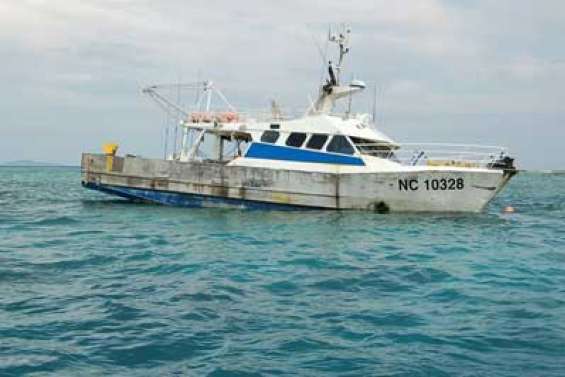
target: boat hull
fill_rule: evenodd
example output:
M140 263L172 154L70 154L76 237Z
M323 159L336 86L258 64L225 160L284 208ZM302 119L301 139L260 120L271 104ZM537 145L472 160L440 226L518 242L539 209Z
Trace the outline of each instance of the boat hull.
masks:
M235 166L214 162L184 162L94 154L82 154L82 183L85 187L129 199L186 207L212 207L216 206L258 209L353 209L383 212L480 212L506 184L512 175L502 170L478 171L471 169L405 171L343 174Z

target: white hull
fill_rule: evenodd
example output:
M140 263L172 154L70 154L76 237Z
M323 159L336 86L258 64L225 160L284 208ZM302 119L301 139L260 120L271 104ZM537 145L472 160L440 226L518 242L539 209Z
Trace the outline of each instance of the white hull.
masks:
M183 205L184 201L176 201L171 195L198 197L202 205L220 205L224 198L225 204L246 207L246 203L282 206L348 210L348 209L390 212L480 212L505 185L513 174L501 170L449 168L423 169L412 168L408 171L360 173L330 173L297 171L254 167L230 166L220 163L166 161L137 158L125 158L91 154L84 154L82 160L83 184L88 187L122 196L158 202L164 204Z

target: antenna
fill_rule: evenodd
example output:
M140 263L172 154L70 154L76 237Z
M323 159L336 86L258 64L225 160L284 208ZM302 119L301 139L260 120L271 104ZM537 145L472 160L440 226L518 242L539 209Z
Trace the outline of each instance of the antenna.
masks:
M350 85L342 86L340 83L340 79L343 69L343 63L345 55L350 52L349 44L351 28L345 24L341 24L340 26L333 28L333 30L331 25L328 30L328 43L334 43L338 45L339 49L339 58L337 66L329 59L327 68L329 76L321 86L319 96L311 113L327 113L331 111L335 104L336 100L347 96L351 97L352 94L363 90L367 86L361 80L353 80ZM349 111L352 108L350 104Z
M377 86L376 81L375 81L373 89L372 108L372 121L375 126L376 124L376 112L377 90Z
M317 49L319 55L321 59L322 66L325 67L326 62L327 58L327 40L323 48L322 47L319 40L318 41L319 37L318 35L318 39L314 34L313 30L309 30L312 41Z
M280 108L278 104L275 99L272 99L271 102L271 110L272 116L274 120L281 120L282 118L282 113Z
M337 75L337 81L339 84L340 73L341 73L344 56L350 51L349 42L350 38L351 28L345 24L341 24L337 29L337 31L332 31L331 25L328 32L328 41L336 43L339 47L339 61L336 67Z

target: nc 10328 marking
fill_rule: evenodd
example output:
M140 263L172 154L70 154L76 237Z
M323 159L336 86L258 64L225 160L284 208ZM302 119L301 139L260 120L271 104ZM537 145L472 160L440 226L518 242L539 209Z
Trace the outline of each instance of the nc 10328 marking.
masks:
M400 191L416 191L422 189L428 191L459 191L464 189L465 185L463 178L452 178L430 179L426 179L420 182L417 178L413 178L409 179L398 179L398 187Z

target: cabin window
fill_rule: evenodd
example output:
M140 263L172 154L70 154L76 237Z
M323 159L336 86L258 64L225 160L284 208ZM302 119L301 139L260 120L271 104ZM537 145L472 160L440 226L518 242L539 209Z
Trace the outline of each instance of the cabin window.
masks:
M322 134L312 134L312 135L307 144L306 147L310 149L314 149L319 150L323 147L326 142L328 138L328 135Z
M350 137L351 140L357 148L360 153L377 157L384 158L389 158L394 155L393 148L389 143L353 137Z
M276 130L280 129L280 124L272 123L271 125L270 123L270 128L273 129L278 129Z
M270 143L276 143L276 142L278 139L280 134L276 131L266 131L262 134L261 138L261 142Z
M292 132L288 137L286 141L286 146L298 147L298 148L302 146L306 138L306 133L304 133Z
M326 149L328 152L332 152L351 155L355 152L353 148L345 136L339 135L335 135L332 139L328 145Z

